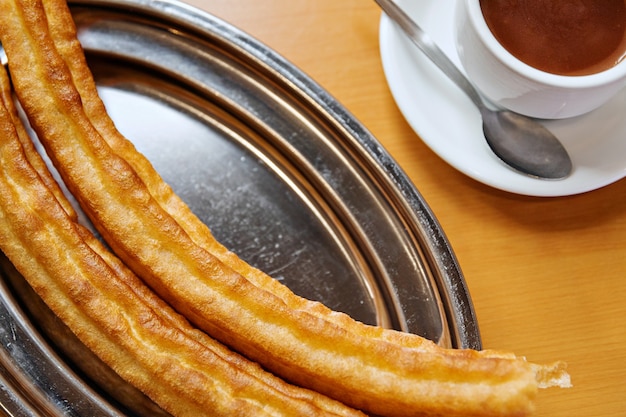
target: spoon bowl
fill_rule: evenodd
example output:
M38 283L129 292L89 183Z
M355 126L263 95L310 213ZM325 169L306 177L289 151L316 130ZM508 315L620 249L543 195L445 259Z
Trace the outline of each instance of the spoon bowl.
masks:
M513 168L525 174L545 179L563 179L569 176L572 170L571 160L566 150L553 134L542 125L529 118L510 111L492 111L486 108L481 110L483 121L483 131L489 146L495 154ZM493 140L496 136L499 140Z
M384 12L398 25L411 41L465 93L479 109L483 122L483 132L490 149L505 163L514 170L535 178L556 180L568 178L573 169L571 159L567 151L558 139L547 129L536 120L507 110L493 110L487 107L481 96L465 76L424 31L392 0L375 0Z

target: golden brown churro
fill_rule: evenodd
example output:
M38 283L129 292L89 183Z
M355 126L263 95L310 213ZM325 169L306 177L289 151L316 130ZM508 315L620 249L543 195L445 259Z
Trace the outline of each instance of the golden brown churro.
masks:
M14 122L3 101L0 106L0 246L7 256L49 306L87 346L124 378L139 388L166 410L176 415L198 416L202 415L349 416L358 416L362 414L315 392L291 386L193 328L142 283L86 229L71 219L59 203L59 195L54 195L29 162L18 137L19 125ZM0 81L6 81L6 72L0 68Z
M36 148L25 127L21 121L13 99L12 91L9 79L4 66L0 72L0 98L2 105L4 105L9 116L14 123L18 139L22 145L26 157L31 166L35 169L45 184L58 199L60 203L71 218L76 219L77 215L74 209L65 196L59 185L50 172L46 164Z
M177 310L212 336L285 378L367 411L383 415L436 415L457 416L524 415L531 411L533 398L539 386L568 383L561 365L542 367L500 352L443 349L420 337L358 323L344 314L333 312L322 305L296 296L279 283L242 262L216 242L207 229L161 179L145 159L116 131L100 102L92 79L75 37L66 5L56 0L45 1L47 17L36 1L0 0L0 38L6 50L17 94L30 120L68 186L108 243L130 268Z

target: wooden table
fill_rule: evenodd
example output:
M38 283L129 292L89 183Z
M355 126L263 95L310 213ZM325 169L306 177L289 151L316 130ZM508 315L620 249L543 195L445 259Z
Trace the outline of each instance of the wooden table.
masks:
M574 385L574 389L542 391L537 401L537 416L626 416L626 275L626 181L621 181L599 190L580 195L557 198L533 198L502 192L479 183L458 172L430 150L409 127L398 110L388 89L381 65L378 40L380 11L372 0L315 0L303 1L281 0L188 0L193 4L233 24L268 45L308 74L341 102L375 135L412 179L439 220L457 256L469 287L479 321L484 347L513 351L533 361L548 362L558 359L567 360Z

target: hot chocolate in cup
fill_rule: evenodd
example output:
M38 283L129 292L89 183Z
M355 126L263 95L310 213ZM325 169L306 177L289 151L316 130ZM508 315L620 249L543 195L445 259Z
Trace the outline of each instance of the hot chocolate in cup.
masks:
M457 51L467 76L482 94L495 105L536 118L559 119L582 115L603 105L626 85L626 0L458 0L455 19Z

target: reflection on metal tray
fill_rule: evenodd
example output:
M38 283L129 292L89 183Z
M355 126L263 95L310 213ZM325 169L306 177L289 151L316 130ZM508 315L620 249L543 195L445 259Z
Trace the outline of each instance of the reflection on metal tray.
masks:
M81 0L71 2L80 37L108 109L121 130L152 161L159 172L227 247L307 298L316 299L363 322L421 334L445 346L480 348L479 334L471 303L459 268L442 230L419 193L381 146L339 103L283 58L239 30L210 15L175 1ZM12 415L157 415L161 412L93 357L43 305L4 258L1 263L4 283L0 288L0 402Z

